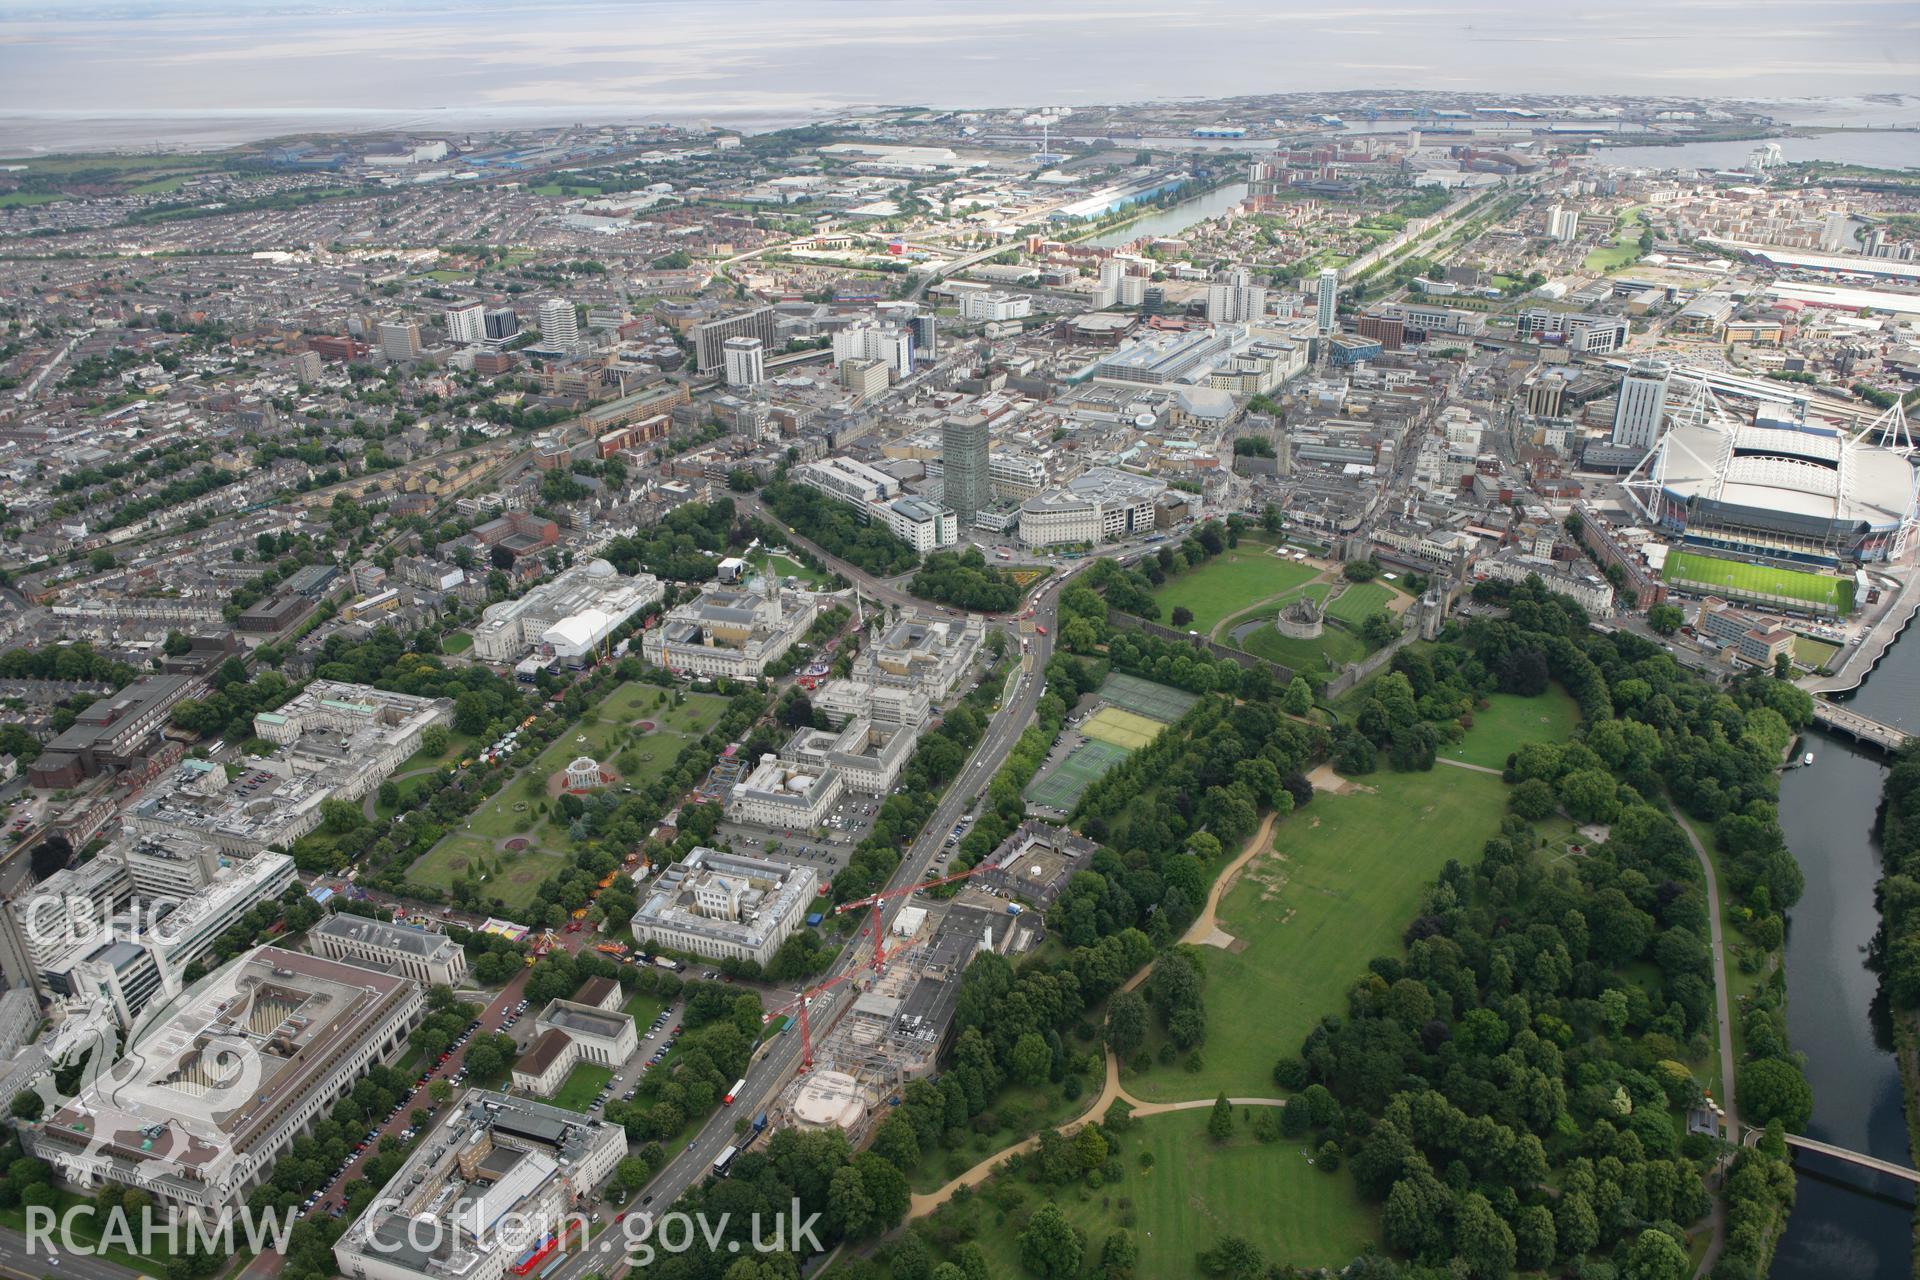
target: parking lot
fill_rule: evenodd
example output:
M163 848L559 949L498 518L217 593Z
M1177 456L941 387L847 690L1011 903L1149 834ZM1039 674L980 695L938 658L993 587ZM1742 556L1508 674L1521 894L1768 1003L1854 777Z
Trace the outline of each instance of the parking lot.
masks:
M844 794L827 817L826 824L817 832L781 830L724 821L717 830L716 839L739 853L755 856L767 856L812 867L823 884L829 882L846 865L854 848L870 831L882 798L851 792Z

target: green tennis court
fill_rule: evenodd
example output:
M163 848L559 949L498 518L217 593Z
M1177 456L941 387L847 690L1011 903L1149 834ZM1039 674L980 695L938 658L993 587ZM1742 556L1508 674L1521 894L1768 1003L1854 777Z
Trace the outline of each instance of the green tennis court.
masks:
M1074 750L1056 767L1028 786L1025 797L1030 803L1063 811L1071 811L1084 791L1130 753L1125 747L1089 739Z
M1123 673L1109 675L1095 695L1112 706L1170 724L1180 719L1198 700L1196 695Z

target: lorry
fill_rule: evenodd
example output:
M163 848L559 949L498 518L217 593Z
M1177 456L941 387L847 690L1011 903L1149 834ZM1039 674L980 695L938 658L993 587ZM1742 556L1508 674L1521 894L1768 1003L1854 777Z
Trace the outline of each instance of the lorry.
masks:
M681 963L667 956L661 955L656 955L651 962L658 967L677 972L684 967Z

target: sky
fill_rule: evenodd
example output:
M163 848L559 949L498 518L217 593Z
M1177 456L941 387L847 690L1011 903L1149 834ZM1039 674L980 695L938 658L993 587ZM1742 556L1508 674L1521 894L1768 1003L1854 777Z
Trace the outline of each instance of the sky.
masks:
M457 0L439 5L416 0L119 0L0 0L0 118L128 122L154 132L187 131L227 118L301 123L358 120L377 127L597 120L781 124L866 105L1036 106L1332 89L1415 89L1744 98L1867 97L1920 87L1920 2L1905 0L1628 0L1597 7L1510 0L1344 0L1337 5L1286 0L924 0ZM1920 101L1876 109L1920 121Z

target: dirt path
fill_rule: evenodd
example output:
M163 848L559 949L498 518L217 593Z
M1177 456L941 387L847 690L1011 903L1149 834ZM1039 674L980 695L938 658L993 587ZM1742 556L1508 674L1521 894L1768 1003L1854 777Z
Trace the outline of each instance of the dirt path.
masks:
M1071 1134L1090 1121L1104 1117L1109 1107L1116 1101L1125 1103L1135 1118L1210 1108L1216 1104L1216 1097L1157 1103L1143 1102L1126 1092L1119 1082L1119 1069L1116 1057L1109 1048L1105 1053L1105 1084L1101 1092L1082 1113L1057 1128L1064 1134ZM935 1211L960 1189L978 1186L992 1176L1007 1159L1030 1151L1037 1146L1040 1135L1036 1133L989 1156L932 1192L911 1195L908 1220L924 1217ZM1286 1107L1286 1098L1235 1097L1227 1099L1232 1106Z
M1057 1127L1067 1134L1102 1116L1115 1101L1125 1102L1136 1118L1214 1106L1215 1098L1153 1103L1144 1102L1127 1093L1120 1084L1118 1059L1109 1047L1105 1052L1105 1081L1101 1092L1080 1114ZM1201 942L1215 933L1217 904L1241 871L1258 854L1268 848L1278 814L1270 812L1239 854L1216 879L1205 906L1183 937L1182 942ZM909 1220L929 1215L961 1188L977 1186L991 1176L1003 1161L1037 1147L1038 1132L987 1157L931 1193L911 1195ZM1229 1098L1231 1105L1285 1107L1287 1100L1276 1098ZM1120 989L1132 990L1144 980L1152 967L1148 964L1135 973Z
M1504 776L1502 770L1438 756L1435 762L1452 767L1489 775L1500 777Z
M1321 570L1314 577L1297 584L1293 587L1266 597L1223 618L1209 631L1209 638L1218 643L1226 643L1225 637L1233 627L1245 621L1265 608L1277 608L1277 602L1291 598L1309 586L1322 583L1336 588L1341 581L1339 572L1343 566L1325 564L1310 556L1305 563L1311 566L1318 565Z
M1259 854L1269 847L1273 829L1278 815L1270 811L1242 850L1215 880L1204 906L1181 939L1181 943L1204 943L1217 931L1217 910L1221 900L1237 881L1240 872Z
M1702 842L1670 799L1669 811L1688 839L1703 872L1707 894L1707 911L1714 982L1718 1046L1721 1070L1721 1098L1729 1138L1736 1143L1742 1140L1735 1095L1735 1060L1721 921L1721 906L1715 866ZM1724 1250L1726 1229L1724 1194L1713 1198L1709 1243L1697 1274L1704 1277L1710 1273Z

